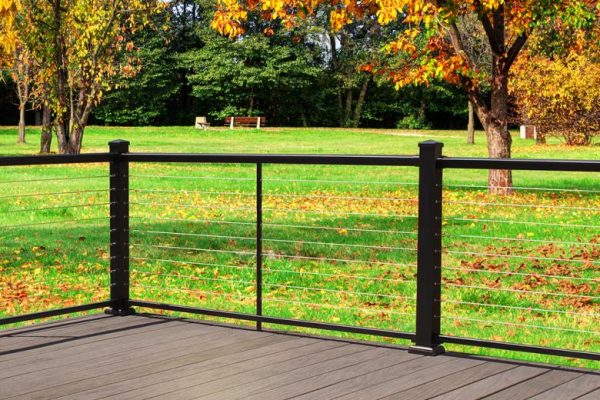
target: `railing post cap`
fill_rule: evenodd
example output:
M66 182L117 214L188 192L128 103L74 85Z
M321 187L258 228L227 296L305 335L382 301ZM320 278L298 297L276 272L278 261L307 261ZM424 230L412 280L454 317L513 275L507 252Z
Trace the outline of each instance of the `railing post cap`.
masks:
M130 142L125 140L117 139L119 140L114 140L110 142L109 143L110 152L113 153L126 153L130 150L129 149Z
M440 142L433 140L428 140L426 141L420 142L419 145L420 148L429 147L435 147L440 146L438 147L442 147L445 145L441 142Z

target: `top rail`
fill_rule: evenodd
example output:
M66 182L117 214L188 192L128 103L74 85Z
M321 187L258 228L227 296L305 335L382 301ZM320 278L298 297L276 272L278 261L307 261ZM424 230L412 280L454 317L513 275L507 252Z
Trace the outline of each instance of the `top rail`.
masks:
M167 154L145 153L128 153L123 155L125 160L135 162L163 162L186 163L268 163L275 164L350 165L395 166L419 166L419 157L415 156L366 155L320 155L286 154Z
M441 158L437 160L437 168L450 169L498 169L521 170L554 171L595 172L600 172L600 160L580 160L536 159L500 159L478 158Z
M251 164L262 163L285 164L332 165L398 166L409 166L418 167L421 159L417 156L369 155L290 154L235 154L201 153L192 154L182 153L126 153L118 156L124 160L132 162L144 162L201 163L247 163ZM448 169L494 169L593 172L600 172L600 160L563 160L541 159L504 159L443 157L437 159L437 168ZM0 156L0 166L18 166L56 164L66 164L108 162L113 160L116 154L106 153L87 153L89 154L69 155L11 156Z
M50 155L28 156L16 156L0 157L0 166L20 166L35 165L58 164L94 163L99 162L110 162L113 156L109 153L87 153L89 154L69 155Z

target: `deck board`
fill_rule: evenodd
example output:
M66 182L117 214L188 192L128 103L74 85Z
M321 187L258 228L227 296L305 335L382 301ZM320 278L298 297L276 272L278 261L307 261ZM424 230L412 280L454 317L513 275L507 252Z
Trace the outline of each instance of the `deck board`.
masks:
M257 399L320 399L477 399L481 398L518 400L531 398L537 400L597 399L600 392L600 371L566 369L478 357L447 355L429 357L408 353L405 349L273 332L258 332L245 328L145 315L118 317L97 315L22 328L0 331L0 398L13 400L56 399L68 400L119 399L190 399Z

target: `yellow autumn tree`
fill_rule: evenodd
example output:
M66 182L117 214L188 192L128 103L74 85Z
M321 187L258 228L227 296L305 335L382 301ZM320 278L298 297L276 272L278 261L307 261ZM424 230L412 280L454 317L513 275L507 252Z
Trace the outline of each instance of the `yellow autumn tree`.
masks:
M0 29L0 38L5 59L9 63L19 46L24 46L26 51L39 65L35 78L36 88L35 92L41 102L52 110L54 128L56 132L60 153L80 153L84 132L91 114L101 101L105 91L110 89L115 75L134 76L139 66L138 50L134 40L137 32L152 24L153 16L163 11L168 4L161 0L100 0L96 1L80 0L0 0L0 11L2 18ZM48 150L47 143L42 143L42 151Z
M15 28L15 19L17 14L21 8L21 3L17 0L0 0L0 67L4 67L12 62L12 56L16 48L18 41L18 34Z
M589 46L583 52L573 48L566 57L553 58L542 55L526 55L517 62L511 80L512 93L515 97L521 116L537 126L543 136L561 136L567 145L590 145L593 137L600 134L600 53L597 46Z

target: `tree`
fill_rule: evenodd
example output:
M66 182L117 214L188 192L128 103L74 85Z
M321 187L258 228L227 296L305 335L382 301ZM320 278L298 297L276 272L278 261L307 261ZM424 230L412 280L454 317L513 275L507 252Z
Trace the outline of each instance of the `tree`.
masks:
M15 84L19 105L19 115L18 136L17 143L22 144L26 143L26 122L25 120L27 104L33 100L33 84L35 72L35 68L34 61L29 52L24 46L19 45L15 51L13 62L13 67L11 71L11 77Z
M315 93L315 86L320 80L322 73L320 66L319 49L312 47L307 50L304 44L306 39L302 32L290 32L283 34L270 33L272 29L268 24L259 23L236 41L231 41L208 29L202 30L201 35L204 47L187 52L181 58L183 63L191 72L188 78L193 94L205 106L201 111L217 119L239 114L250 115L281 114L280 108L284 107L286 115L305 120L310 112L310 92Z
M223 34L234 37L243 33L249 10L260 9L268 18L279 19L286 25L292 26L300 19L304 19L317 14L320 7L334 7L330 14L331 25L337 30L356 19L368 16L376 17L382 26L400 20L406 25L386 48L388 52L398 56L391 69L389 65L375 65L374 69L389 77L399 87L415 84L427 84L434 80L443 80L462 86L465 90L486 132L489 156L493 158L509 158L511 154L511 138L508 128L508 79L511 68L532 33L549 25L558 30L568 27L586 28L594 22L600 9L596 1L586 0L451 0L445 1L423 0L392 0L384 2L377 0L356 1L346 0L336 1L314 0L307 2L293 0L219 0L219 8L214 16L213 27ZM464 46L469 33L459 27L459 18L465 15L474 15L485 34L491 54L491 70L489 99L483 96L480 85L485 78ZM491 170L487 181L493 193L510 193L513 178L509 170ZM424 46L417 43L423 40L427 41Z
M103 99L102 104L94 114L94 120L111 125L139 125L143 126L160 124L165 116L173 112L169 104L174 95L180 91L181 85L173 71L177 64L174 53L170 52L166 40L148 29L139 40L141 47L139 54L140 61L144 67L132 78L125 76L117 77L113 89Z
M518 61L511 79L513 93L522 116L533 124L546 136L562 136L568 145L590 145L593 137L600 134L600 53L597 46L591 45L582 50L572 49L566 57L553 59L544 55L527 55Z
M21 40L32 55L43 67L36 79L36 84L46 104L52 111L60 153L76 154L80 152L84 131L92 112L100 102L104 93L111 88L115 76L134 76L139 69L137 48L131 38L137 31L150 24L152 15L158 13L166 6L159 0L86 1L82 0L21 0L21 7L11 6L11 22L1 25L4 48L16 48L16 41ZM26 27L31 31L25 34L20 28ZM129 54L127 58L120 57L125 53Z

